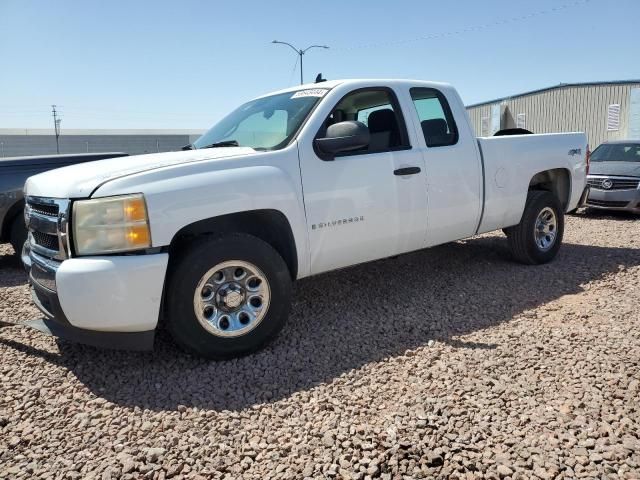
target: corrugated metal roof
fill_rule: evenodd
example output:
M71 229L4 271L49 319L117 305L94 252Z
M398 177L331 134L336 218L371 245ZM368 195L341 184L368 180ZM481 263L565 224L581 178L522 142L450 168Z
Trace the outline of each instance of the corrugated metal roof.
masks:
M529 95L542 93L553 90L572 87L592 86L609 85L617 85L640 84L640 79L636 80L603 81L595 82L562 83L553 86L512 95L499 98L488 101L481 102L466 106L466 108L471 108L495 103Z

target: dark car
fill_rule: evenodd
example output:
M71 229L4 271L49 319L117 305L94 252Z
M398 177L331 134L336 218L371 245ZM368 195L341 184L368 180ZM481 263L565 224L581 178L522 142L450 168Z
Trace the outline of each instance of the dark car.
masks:
M591 155L591 164L587 181L590 191L587 201L587 207L592 208L628 211L633 213L640 214L640 140L625 140L601 144Z
M127 156L127 153L92 153L90 154L73 154L40 156L14 157L0 159L0 243L7 242L11 243L15 251L19 255L27 236L23 215L24 206L23 189L26 179L31 176L53 169L75 164L116 157Z

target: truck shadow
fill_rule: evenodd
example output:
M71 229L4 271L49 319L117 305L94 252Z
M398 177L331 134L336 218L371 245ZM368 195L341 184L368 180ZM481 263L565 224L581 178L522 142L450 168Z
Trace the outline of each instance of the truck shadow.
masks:
M272 402L332 380L353 369L426 345L429 340L445 342L456 348L495 348L491 345L465 342L456 337L509 321L516 315L565 295L581 292L583 285L623 268L640 265L640 249L565 244L555 262L537 267L524 266L510 262L504 237L494 236L459 242L322 275L298 282L290 320L282 334L265 350L243 358L220 362L209 362L186 355L177 349L163 331L159 333L154 353L108 352L60 342L60 356L48 354L42 357L68 369L95 394L118 404L156 410L175 410L179 405L216 410L239 410L258 403Z

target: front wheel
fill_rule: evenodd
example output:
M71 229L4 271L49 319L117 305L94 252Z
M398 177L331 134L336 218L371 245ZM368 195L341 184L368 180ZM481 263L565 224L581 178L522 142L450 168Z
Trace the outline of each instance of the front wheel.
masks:
M564 231L564 213L560 203L554 195L547 191L530 191L527 197L525 208L521 221L518 225L505 229L510 249L514 258L518 261L525 264L541 264L549 262L554 259L561 245Z
M166 291L166 320L168 329L175 341L187 351L206 358L219 359L234 357L246 354L261 348L281 330L289 313L291 298L291 276L286 264L280 255L267 243L253 236L242 234L234 234L221 237L205 237L185 246L186 250L172 267Z

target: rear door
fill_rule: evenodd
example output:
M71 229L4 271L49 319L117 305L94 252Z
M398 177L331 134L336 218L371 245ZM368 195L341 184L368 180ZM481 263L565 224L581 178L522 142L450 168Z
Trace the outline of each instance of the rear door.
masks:
M468 122L456 122L455 118L463 118L466 114L458 98L452 98L450 103L442 91L436 88L410 88L410 94L418 121L419 148L425 161L428 204L426 246L436 245L471 236L475 233L481 215L483 182L481 164L475 137L470 130Z
M424 160L421 152L410 144L404 117L394 91L384 86L354 90L338 101L315 137L321 137L328 125L345 120L358 120L368 125L371 135L370 145L366 148L336 156L333 160L324 159L310 144L300 148L301 169L310 246L311 273L317 273L417 249L423 245L426 226L426 195L424 175Z

